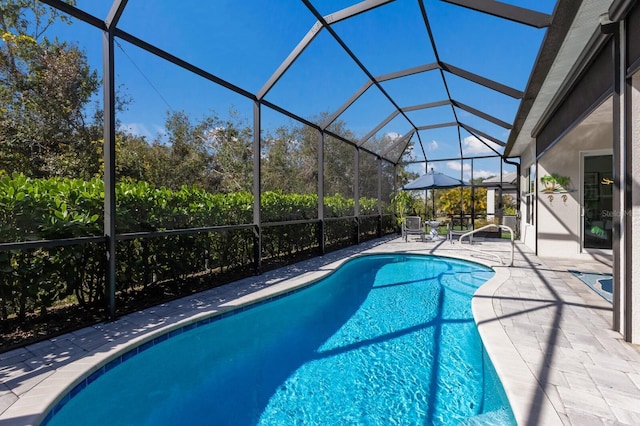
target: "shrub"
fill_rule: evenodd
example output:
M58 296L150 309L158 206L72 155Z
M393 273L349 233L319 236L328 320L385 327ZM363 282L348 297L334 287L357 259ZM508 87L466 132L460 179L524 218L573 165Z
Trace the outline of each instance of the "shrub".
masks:
M117 242L117 293L120 300L132 305L139 299L152 300L155 293L174 296L197 290L206 276L242 270L245 275L254 259L253 231L249 229L207 231L185 235L166 235L150 238L131 236ZM104 245L94 242L58 247L0 251L0 319L16 318L22 323L29 313L39 312L42 316L55 307L75 305L88 309L104 308L106 265ZM98 179L85 180L64 178L34 179L20 174L0 175L0 242L14 242L34 240L50 240L103 235L104 209L104 182ZM118 234L228 225L251 224L253 220L253 195L247 192L213 194L189 185L173 190L140 181L123 181L116 184L116 229ZM263 257L288 260L310 255L318 246L318 224L285 224L263 228ZM288 194L276 191L262 193L261 218L262 223L317 219L317 194ZM329 247L348 245L353 239L353 218L328 223L325 228L325 238ZM330 217L348 217L353 215L355 201L340 195L325 197L325 216ZM377 200L363 197L360 201L361 215L377 214ZM372 220L363 224L362 237L374 236L378 221Z

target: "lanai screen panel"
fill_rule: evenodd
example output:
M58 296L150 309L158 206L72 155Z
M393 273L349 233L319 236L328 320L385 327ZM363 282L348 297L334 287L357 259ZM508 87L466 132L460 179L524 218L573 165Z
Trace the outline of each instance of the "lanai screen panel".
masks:
M339 139L327 135L324 140L324 193L325 215L328 217L346 217L354 215L354 198L356 181L355 176L355 147L345 143Z
M381 84L388 94L395 99L400 107L404 109L449 99L439 70L430 70L418 73L384 81Z
M447 80L453 100L459 104L474 109L510 124L513 122L520 102L520 99L499 92L483 86L455 75L448 75Z
M413 154L414 145L417 138L414 133L409 133L401 136L393 142L386 152L384 152L386 158L395 163L410 161L414 161Z
M377 158L371 154L365 153L361 153L359 157L359 172L358 176L359 180L359 193L360 215L373 215L378 213L378 202L379 166Z
M220 208L216 194L246 193L251 191L253 180L252 146L253 142L253 106L249 99L123 41L118 41L115 59L126 72L119 86L119 97L128 100L127 108L115 113L120 126L117 139L116 182L131 182L149 193L151 197L132 197L132 192L125 189L116 191L117 202L124 207L117 225L118 232L128 232L250 223L252 219L250 199L243 205L235 205L225 214L215 210ZM195 205L210 206L202 210L194 209ZM165 79L165 75L173 75L173 79ZM154 107L149 106L152 98Z
M435 60L434 54L428 42L427 36L418 5L417 1L394 1L344 21L338 23L333 26L336 32L349 47L362 63L375 77L424 64Z
M121 29L193 64L227 81L253 93L258 91L316 21L301 2L227 1L209 1L187 0L178 2L147 0L128 1L119 25Z
M336 119L337 122L343 122L353 133L356 140L359 141L390 115L396 111L393 105L381 92L376 86L372 85L361 95L341 114ZM350 98L347 98L349 94L343 93L344 103L340 106L343 107Z
M419 134L423 144L427 161L447 159L460 157L459 138L458 128L454 126L448 126L446 127L438 128L420 131Z
M427 1L427 12L435 17L430 20L440 57L443 62L520 90L524 90L531 69L538 53L538 48L544 36L544 29L535 28L440 1ZM447 19L437 19L446 15Z
M499 157L499 154L503 152L504 147L492 140L474 131L473 135L464 129L461 133L462 141L461 143L463 156L466 158L481 157L492 156ZM496 168L496 173L499 171Z
M381 167L382 169L381 194L381 205L383 214L390 214L391 204L391 199L394 193L395 189L395 184L394 186L395 178L395 168L393 164L387 161L382 161Z
M268 107L263 107L262 113L261 160L261 188L263 192L277 192L287 194L299 194L305 196L315 196L318 184L318 141L320 132L316 129L298 121L291 119ZM295 219L312 218L317 217L317 201L308 206L314 213L305 212L303 217L298 217ZM268 219L273 222L285 220L284 217Z
M473 160L472 167L466 178L475 182L481 179L485 179L500 176L501 162L501 158L496 156L491 158L478 158Z
M412 127L409 121L403 116L398 114L376 132L373 134L370 133L366 136L370 136L366 140L362 139L359 145L373 152L385 153L392 148L395 143L399 143L399 139L410 131ZM386 121L386 118L383 122L379 123L378 127Z
M345 94L354 93L366 79L360 68L355 65L349 56L327 31L321 31L264 98L268 101L293 111L299 115L318 124L322 123L325 114L329 114L339 108L344 101Z

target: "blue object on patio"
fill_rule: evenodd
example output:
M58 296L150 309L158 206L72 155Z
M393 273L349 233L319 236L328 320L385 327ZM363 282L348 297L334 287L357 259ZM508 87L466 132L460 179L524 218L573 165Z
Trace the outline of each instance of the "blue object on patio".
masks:
M424 190L445 189L459 187L470 186L470 183L447 175L439 172L435 173L432 168L429 172L410 182L402 187L402 190ZM435 197L432 195L433 205L433 218L435 219L436 215L435 202Z
M574 270L568 270L606 300L612 303L612 285L613 283L612 274L606 273L585 272Z
M471 185L467 182L447 175L440 172L436 173L431 170L430 172L423 175L411 182L405 185L402 189L405 190L414 190L437 189L451 188Z

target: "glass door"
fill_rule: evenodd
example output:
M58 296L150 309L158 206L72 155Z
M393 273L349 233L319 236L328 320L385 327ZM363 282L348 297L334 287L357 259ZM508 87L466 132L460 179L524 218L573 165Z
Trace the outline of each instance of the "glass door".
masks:
M582 195L583 221L583 249L612 249L613 209L613 163L611 154L597 155L586 153L583 157Z

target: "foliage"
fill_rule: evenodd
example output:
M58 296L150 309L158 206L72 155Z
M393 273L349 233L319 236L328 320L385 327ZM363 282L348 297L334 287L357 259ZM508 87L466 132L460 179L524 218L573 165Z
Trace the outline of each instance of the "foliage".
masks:
M517 213L517 206L516 199L511 195L507 194L503 194L502 199L503 211L504 215L516 215Z
M226 120L213 113L195 121L184 111L168 113L165 125L166 133L157 137L151 144L145 138L128 133L119 133L116 138L116 172L120 180L139 180L176 190L185 185L198 187L209 192L227 192L250 191L253 184L252 171L253 167L252 130L239 116L236 110L231 109Z
M399 225L403 223L406 212L410 210L413 202L413 196L407 191L399 191L393 196L391 201L395 212L397 216Z
M317 162L318 154L318 132L303 125L279 126L273 133L267 133L262 139L262 150L263 148L261 171L262 186L266 191L283 190L293 193L315 193L317 188L318 170Z
M47 38L44 32L55 22L68 20L60 13L35 1L4 1L0 8L0 106L0 168L10 172L20 171L36 177L78 175L78 165L82 171L89 170L91 175L98 171L96 151L91 142L101 137L102 129L97 114L92 122L88 122L86 115L87 106L100 85L97 73L88 66L86 56L77 46Z
M359 197L359 207L360 215L378 215L378 201L376 198L364 197Z
M191 235L170 235L153 238L131 238L117 242L117 271L118 295L125 306L140 298L153 300L153 291L172 295L189 293L198 277L226 271L244 270L254 262L253 232L250 227L236 230L205 231ZM28 314L38 309L42 315L57 305L73 303L94 308L104 305L105 285L105 262L103 245L90 244L0 252L0 319L17 318L23 322ZM64 178L33 179L14 172L12 176L0 173L0 243L33 240L50 240L87 236L103 235L104 184L100 179L85 180ZM187 228L250 224L253 220L253 196L250 192L211 193L193 186L182 186L177 191L140 181L123 181L116 184L116 227L119 234ZM286 194L281 191L267 191L262 196L261 213L263 222L310 220L308 224L287 224L263 228L263 257L267 259L287 259L311 254L318 247L317 194ZM353 200L337 195L325 198L328 217L350 216L353 211ZM331 231L327 237L332 243L350 240L353 218L328 227ZM362 214L377 213L377 199L361 198ZM367 223L364 238L377 233L377 222Z
M116 126L116 231L127 236L117 240L117 295L126 304L136 300L155 301L153 291L172 296L192 291L206 277L230 271L248 272L255 259L253 220L253 195L254 135L252 126L232 108L224 118L214 112L197 119L182 111L169 111L164 127L167 131L150 141ZM98 73L90 68L85 52L77 45L47 38L47 30L56 23L71 23L64 13L34 0L4 0L0 7L0 242L10 242L103 236L104 217L103 110L91 104L101 86ZM378 215L378 171L381 165L375 156L360 151L359 182L355 182L355 147L339 139L324 135L324 189L324 214L333 220L318 224L318 150L321 145L318 129L295 123L261 135L261 223L308 219L313 223L268 225L262 229L262 257L285 261L307 255L317 248L321 230L329 249L352 243L356 228L360 230L359 238L369 238L392 227L388 218L354 218L356 184L359 191L360 215ZM0 319L18 318L22 324L31 312L39 311L43 315L55 308L76 304L93 309L102 308L105 301L105 260L103 243L92 242L59 247L0 251ZM241 229L204 230L194 235L167 235L151 238L138 238L131 233L245 224ZM387 208L385 196L393 191L396 169L382 162L382 208ZM328 130L348 140L358 140L339 119ZM128 100L119 95L115 109L124 110ZM325 122L328 113L312 121ZM389 143L372 139L371 144Z
M394 211L397 217L397 222L399 226L403 222L405 216L414 215L425 216L425 200L417 195L419 191L398 191L391 198L391 207Z
M449 215L461 213L470 214L471 212L471 188L451 188L453 189L443 190L438 198L437 207L438 211ZM474 209L476 213L486 212L487 206L486 202L487 192L487 188L474 188Z

